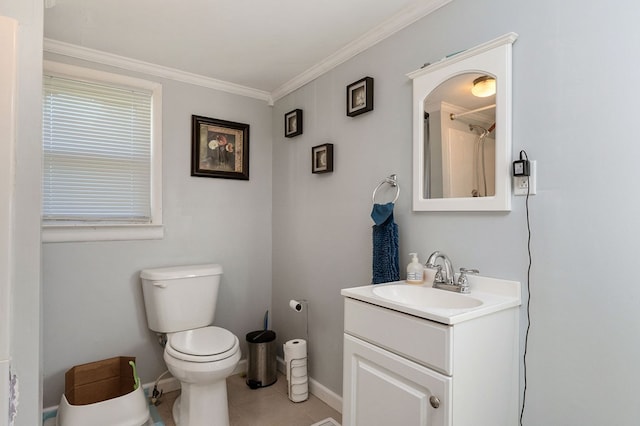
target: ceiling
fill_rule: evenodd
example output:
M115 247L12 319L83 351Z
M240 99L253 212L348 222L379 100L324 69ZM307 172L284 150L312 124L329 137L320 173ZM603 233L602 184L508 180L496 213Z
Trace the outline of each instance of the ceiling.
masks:
M201 81L215 82L214 86L272 101L300 87L323 73L452 0L324 0L320 1L294 0L45 0L44 22L45 50L93 60L100 51L111 55L101 62L122 64L125 59L133 59L137 65L156 75L184 73Z

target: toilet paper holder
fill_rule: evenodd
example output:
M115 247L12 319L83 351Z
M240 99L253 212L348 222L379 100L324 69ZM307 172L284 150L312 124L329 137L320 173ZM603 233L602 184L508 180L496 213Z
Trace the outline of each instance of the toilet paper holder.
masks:
M285 359L285 364L288 386L287 392L290 400L294 402L301 402L308 399L308 384L307 367L308 361L307 348L309 340L308 318L309 314L308 303L307 299L290 299L289 304L290 308L295 312L305 311L305 324L306 340L303 340L304 344L304 357L297 353L295 357L288 359L286 348L286 344L296 344L301 343L297 340L291 340L284 345ZM295 384L292 376L292 372L293 368L304 370L304 377L297 376ZM301 392L294 392L294 384L297 390Z
M309 302L305 299L292 299L289 301L289 305L292 310L296 312L300 312L305 311L305 333L306 333L305 337L307 342L309 341L309 337L308 316L309 318L308 308Z
M301 402L308 399L308 383L307 360L307 342L302 339L293 339L283 343L283 348L285 365L287 384L287 394L290 400L294 402Z

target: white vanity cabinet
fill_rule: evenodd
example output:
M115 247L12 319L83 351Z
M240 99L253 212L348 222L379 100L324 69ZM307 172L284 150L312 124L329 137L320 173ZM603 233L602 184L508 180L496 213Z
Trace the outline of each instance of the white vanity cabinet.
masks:
M518 302L509 307L465 320L453 320L451 324L445 324L387 307L380 306L370 297L361 297L348 289L341 292L345 296L343 395L343 426L403 425L409 426L512 426L517 424L519 400L518 323Z

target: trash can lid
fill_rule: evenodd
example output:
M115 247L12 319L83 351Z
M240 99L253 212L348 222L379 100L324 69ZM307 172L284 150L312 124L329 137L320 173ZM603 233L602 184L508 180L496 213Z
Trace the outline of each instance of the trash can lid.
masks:
M247 343L265 343L273 341L276 339L276 333L271 330L260 330L247 333L246 338Z

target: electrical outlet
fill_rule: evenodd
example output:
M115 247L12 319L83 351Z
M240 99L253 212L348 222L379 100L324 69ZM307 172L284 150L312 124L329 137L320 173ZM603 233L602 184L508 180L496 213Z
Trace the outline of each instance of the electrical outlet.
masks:
M536 195L536 161L532 160L530 162L530 176L523 176L513 177L513 189L514 195L526 196L527 192L531 195Z

